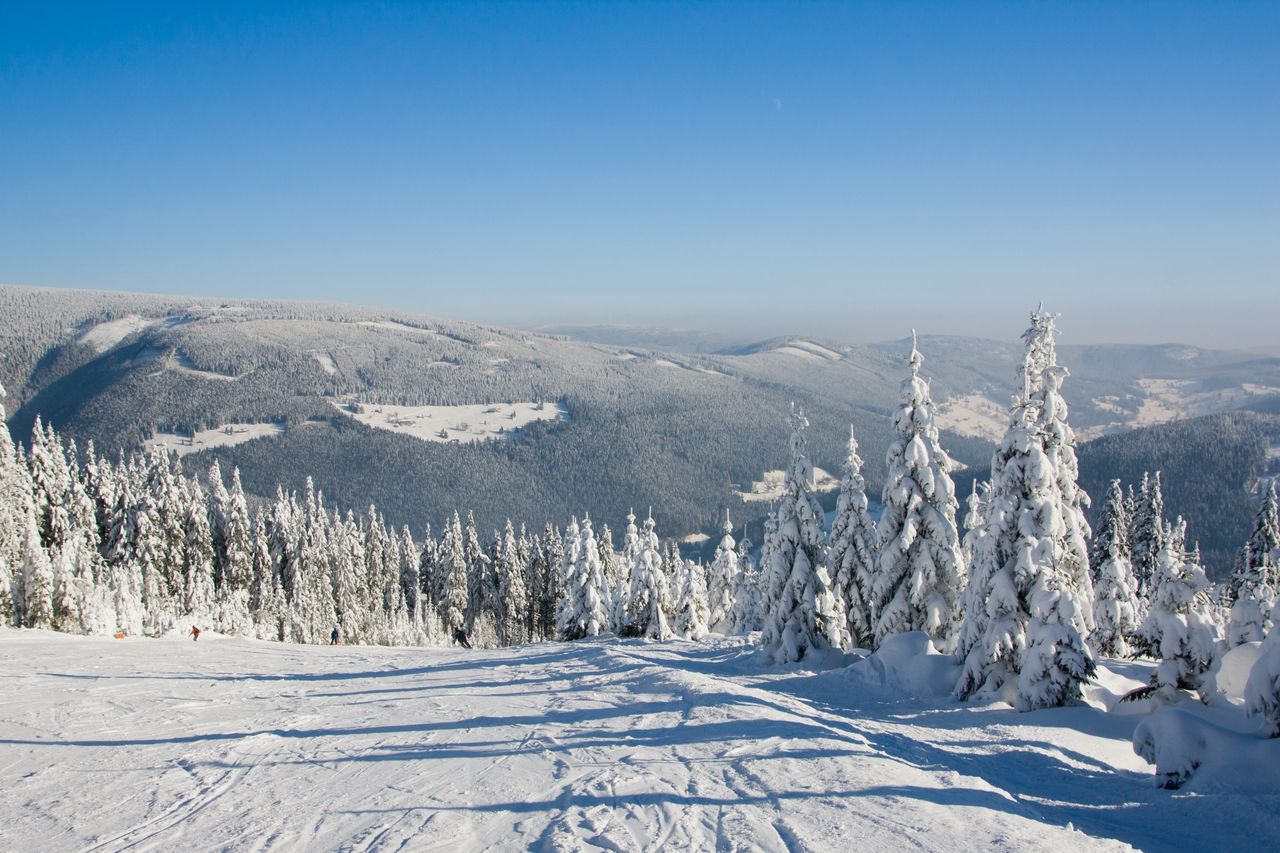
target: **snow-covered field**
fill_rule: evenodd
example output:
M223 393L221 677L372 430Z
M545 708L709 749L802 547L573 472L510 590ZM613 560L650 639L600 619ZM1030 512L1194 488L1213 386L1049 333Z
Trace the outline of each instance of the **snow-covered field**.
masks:
M1079 708L1020 714L999 706L965 706L929 693L925 677L915 699L882 685L900 682L865 663L817 674L795 669L760 669L745 640L655 644L606 640L486 651L293 646L217 637L115 640L6 629L0 633L0 755L6 781L0 788L0 848L15 850L223 849L604 850L1074 850L1137 847L1148 850L1267 850L1280 843L1277 792L1237 790L1226 782L1190 793L1159 790L1129 743L1137 717Z
M230 423L217 428L198 432L190 437L173 433L159 432L143 443L149 449L162 448L182 456L210 448L234 446L259 438L279 436L285 432L284 425L279 423Z
M356 404L359 410L353 410L350 402L330 401L346 414L371 427L409 435L420 440L440 443L457 442L463 443L498 439L509 435L535 421L568 419L568 410L558 403L537 403L529 402L443 406L404 406L373 404Z
M753 482L750 489L736 492L742 499L749 502L762 501L775 501L781 498L785 491L785 472L781 470L764 471L762 480ZM811 491L818 492L834 491L839 488L839 480L824 469L815 466L813 470L814 474L814 481Z

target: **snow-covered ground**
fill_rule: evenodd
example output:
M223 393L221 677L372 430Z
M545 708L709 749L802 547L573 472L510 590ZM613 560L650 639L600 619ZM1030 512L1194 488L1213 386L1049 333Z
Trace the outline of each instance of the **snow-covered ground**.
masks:
M443 406L403 406L330 401L346 414L371 427L409 435L424 441L444 443L455 442L465 443L503 438L535 421L568 419L568 409L557 403L538 403L528 402Z
M865 663L817 674L795 669L760 669L746 641L716 639L704 644L600 641L485 651L293 646L217 637L114 640L5 629L0 635L0 755L7 783L0 787L0 849L173 849L654 850L1087 850L1267 850L1280 844L1277 792L1236 790L1230 784L1189 793L1160 790L1129 744L1137 719L1081 707L1020 714L999 706L966 706L930 693L924 676L918 700L886 686Z
M284 425L280 423L230 423L217 428L198 432L190 437L173 433L159 432L143 443L148 449L163 448L182 456L210 448L234 446L259 438L282 435L285 431Z

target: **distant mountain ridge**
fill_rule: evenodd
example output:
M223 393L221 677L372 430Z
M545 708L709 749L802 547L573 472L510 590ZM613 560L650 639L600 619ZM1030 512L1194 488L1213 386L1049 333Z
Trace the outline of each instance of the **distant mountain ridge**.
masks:
M783 414L793 400L806 408L811 422L810 449L816 465L838 473L850 422L860 438L872 493L880 490L891 415L905 371L906 339L861 346L815 337L787 336L711 352L675 352L631 344L605 343L347 305L206 299L0 286L0 377L9 392L10 427L23 439L37 414L82 443L93 438L100 453L133 452L158 433L206 436L183 460L188 467L242 465L247 490L270 495L278 482L297 489L308 474L342 507L360 510L375 502L394 523L437 524L452 508L473 508L482 527L495 527L505 520L560 523L585 510L617 527L630 507L653 504L664 536L713 531L724 509L753 524L747 534L757 541L764 502L744 503L737 492L782 465L787 452ZM1059 358L1073 373L1065 386L1072 422L1083 439L1197 415L1268 406L1280 393L1280 358L1180 346L1078 346L1062 343ZM963 465L962 488L990 464L991 442L1003 432L1019 345L974 338L923 335L919 339L948 451ZM539 402L556 406L557 417L536 415ZM511 428L498 419L523 411Z

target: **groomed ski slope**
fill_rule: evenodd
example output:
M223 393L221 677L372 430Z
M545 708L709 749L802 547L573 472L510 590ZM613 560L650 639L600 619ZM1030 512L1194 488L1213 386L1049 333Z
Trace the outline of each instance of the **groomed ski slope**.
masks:
M118 640L7 630L0 632L0 849L85 850L269 849L274 850L926 850L1241 849L1267 849L1277 842L1277 796L1228 791L1187 793L1160 791L1128 742L1137 719L1080 707L1020 715L1000 706L965 706L946 699L914 700L854 683L845 671L761 670L744 640L654 644L608 640L485 651L295 646L216 637Z

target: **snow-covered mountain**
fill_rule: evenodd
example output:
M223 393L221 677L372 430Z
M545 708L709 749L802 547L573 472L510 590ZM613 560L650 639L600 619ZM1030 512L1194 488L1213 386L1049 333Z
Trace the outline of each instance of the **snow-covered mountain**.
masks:
M278 482L298 489L307 474L340 505L360 510L375 502L391 521L419 527L456 507L473 508L482 527L495 527L507 516L537 524L589 510L617 524L631 506L652 505L672 535L712 530L725 505L742 519L758 518L768 506L740 498L786 458L784 414L793 400L809 412L811 452L817 465L837 472L850 422L863 446L872 493L881 486L890 411L897 401L908 341L859 346L818 338L785 337L716 353L678 353L606 342L608 327L595 327L592 341L339 305L194 299L2 286L0 294L0 380L10 392L11 428L23 438L38 414L81 443L92 438L101 454L161 443L185 453L188 466L241 465L249 492L272 495ZM1073 424L1086 437L1176 418L1263 404L1280 391L1280 359L1183 347L1072 347L1068 339L1059 352L1073 373L1065 387ZM989 464L990 442L1002 430L1018 349L1013 343L925 335L919 339L948 452L975 473ZM662 331L648 330L646 340L661 341Z

